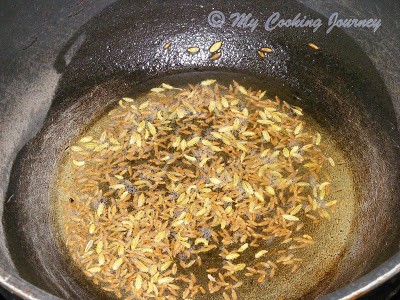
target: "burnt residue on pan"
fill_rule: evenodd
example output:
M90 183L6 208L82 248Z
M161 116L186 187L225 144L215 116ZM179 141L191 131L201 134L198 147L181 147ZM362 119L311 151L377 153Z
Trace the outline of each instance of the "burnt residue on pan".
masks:
M205 1L145 1L133 4L129 1L118 1L82 27L60 55L54 66L63 74L53 104L42 130L20 153L14 165L8 196L14 195L13 201L6 203L3 221L12 258L22 277L56 295L66 298L96 299L99 292L75 276L76 271L68 262L58 246L58 238L53 226L51 191L58 162L63 151L74 137L91 125L112 102L123 96L135 96L168 79L171 84L194 82L213 76L225 82L235 79L248 86L265 88L294 105L299 105L332 137L347 159L357 197L356 215L347 245L338 258L336 266L320 277L318 282L303 282L314 287L308 294L298 297L309 298L337 289L371 270L398 250L399 227L397 217L400 210L399 204L400 160L398 130L391 100L377 72L365 53L346 35L339 30L325 36L322 30L316 33L306 29L284 29L267 34L261 27L253 32L231 27L211 28L207 22L207 15L216 8L227 13L238 11L259 13L259 18L265 20L274 10L290 16L300 13L322 18L303 5L292 3L289 8L284 2L266 3L262 1L240 2L214 1L211 5ZM222 57L211 61L207 52L212 44L220 40L224 41ZM266 46L274 49L265 60L260 57L256 50ZM199 56L186 52L194 44L201 48ZM306 45L311 41L322 48L317 52ZM80 45L76 51L68 52L80 36ZM162 47L169 41L173 41L167 50Z

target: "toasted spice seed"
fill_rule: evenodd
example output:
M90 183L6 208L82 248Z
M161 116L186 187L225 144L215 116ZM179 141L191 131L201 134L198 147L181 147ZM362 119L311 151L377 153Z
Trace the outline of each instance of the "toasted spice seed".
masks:
M214 79L208 79L210 80L205 80L200 83L202 86L208 86L213 84L217 81Z
M224 258L228 260L233 260L239 257L241 255L237 253L231 253L233 254L229 254Z
M141 274L138 274L135 280L135 286L136 290L138 290L139 291L142 287L143 284L143 280Z
M326 206L329 207L334 206L339 202L336 200L332 200L334 201L330 201L326 203Z
M224 126L220 128L217 130L221 133L224 133L229 132L235 129L234 128L233 126ZM222 139L222 136L221 137Z
M91 136L88 136L84 137L78 141L82 142L80 143L85 143L89 142L93 140L93 137Z
M99 267L93 267L87 270L91 273L97 273L101 271L101 268Z
M194 53L192 54L197 53L200 51L200 48L196 47L190 47L186 50L190 53Z
M122 245L120 245L119 249L118 247L118 252L117 252L119 256L123 256L125 252L125 247Z
M215 43L210 47L209 51L212 53L213 53L217 51L221 48L222 44L222 41L219 41Z
M89 234L94 234L96 228L94 224L91 224L89 230Z
M147 100L145 103L144 101L141 105L140 103L139 110L141 110L145 109L149 106L149 102Z
M226 98L222 97L221 98L221 103L224 108L228 108L229 107L229 103Z
M267 47L263 47L262 49L261 47L261 51L267 53L271 53L273 50L272 49Z
M101 217L100 216L102 215L104 208L104 204L102 203L100 204L99 205L97 209L97 216Z
M259 258L266 254L268 251L266 250L262 250L260 251L255 254L255 258Z
M140 195L138 199L138 207L142 207L144 205L145 201L145 197L143 193L141 194Z
M316 145L320 145L321 140L321 136L317 131L315 143Z
M83 148L82 148L78 146L73 146L72 145L71 150L77 152L83 151Z
M169 90L178 89L168 84L164 83L163 84L162 82L161 87L166 89Z
M152 88L151 91L155 93L161 93L165 91L165 89L163 88Z
M212 178L208 179L211 180L209 181L216 185L219 185L221 182L221 180L217 178Z
M100 253L98 257L98 264L101 266L105 264L105 258L104 254Z
M292 108L292 110L296 115L301 116L303 115L302 111L298 109Z
M266 192L272 195L275 195L275 191L273 187L269 186L266 187Z
M73 164L76 166L81 167L79 166L84 166L85 165L85 161L79 161L73 160Z
M301 132L302 127L302 123L298 124L300 125L297 125L294 131L294 134L297 135Z
M200 141L200 137L195 137L193 138L187 142L187 146L190 147L194 146L195 145Z
M141 262L137 260L134 263L135 266L141 271L145 273L147 273L149 270L149 268Z
M131 98L127 97L126 97L121 98L126 102L131 103L135 101Z
M260 193L259 192L255 192L254 195L256 198L262 202L265 202L264 196Z
M271 137L269 133L267 132L269 131L264 131L266 130L262 131L262 134L266 142L270 142L271 141Z
M170 261L166 262L162 265L160 269L161 271L165 271L172 265L173 261Z
M290 221L299 221L299 218L292 215L286 214L285 215L284 213L283 218Z
M159 279L157 282L160 284L167 284L171 283L175 281L175 278L173 277L166 277Z
M238 252L242 252L246 250L246 248L247 250L249 246L248 243L246 243L242 245L238 250Z
M229 296L226 292L223 292L223 296L224 300L231 300Z
M309 43L308 46L313 49L315 50L319 50L320 49L317 45L313 43Z
M209 57L209 59L214 61L215 60L219 59L222 55L222 52L217 52L215 53Z
M234 288L233 290L232 288L231 292L232 300L237 300L238 298L237 294Z
M246 89L242 86L238 86L238 89L242 94L247 95L248 93Z
M242 182L243 187L248 194L253 195L254 193L254 191L252 187L249 182L245 181Z
M265 279L266 278L266 274L264 274L260 276L257 280L258 283L262 283Z
M263 51L258 50L257 52L260 57L264 59L265 57L265 55Z
M288 149L285 147L282 151L283 155L287 158L291 157L290 156L290 153Z
M125 185L121 184L114 184L116 185L111 185L109 186L111 190L112 189L117 189L115 190L120 189L125 189Z
M101 241L99 241L96 247L96 253L99 254L102 252L103 248L103 242Z
M87 244L84 251L85 253L89 251L93 244L93 240L90 240Z
M163 240L167 235L168 234L164 231L163 231L161 232L160 232L155 236L154 241L157 243Z
M150 133L154 136L156 136L157 132L155 127L154 126L154 125L149 122L148 121L147 125Z
M170 40L168 43L167 41L166 45L165 43L163 47L165 49L171 48L170 47L172 43Z
M217 271L220 269L216 268L209 268L211 269L207 269L206 272L211 273L219 272Z
M237 148L245 152L249 151L248 150L243 144L244 143L239 142L236 142L236 146L239 147Z
M290 213L290 215L294 215L293 216L297 214L302 209L302 205L300 204L296 206Z

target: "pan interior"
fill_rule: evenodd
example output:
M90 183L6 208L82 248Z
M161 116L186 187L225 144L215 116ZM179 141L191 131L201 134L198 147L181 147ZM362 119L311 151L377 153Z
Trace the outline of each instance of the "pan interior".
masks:
M290 268L280 269L274 277L261 284L257 283L257 277L244 280L244 285L237 290L238 298L255 299L277 299L281 297L288 299L295 299L308 294L313 290L320 288L319 284L337 272L338 263L353 241L353 233L354 219L358 205L358 197L356 192L350 160L346 157L346 153L336 142L335 135L322 127L311 115L305 114L305 119L310 129L321 133L325 147L324 153L333 158L336 163L335 167L327 166L326 170L332 177L331 193L325 201L339 200L340 204L334 211L330 221L322 220L316 224L307 221L303 232L312 235L316 243L296 252L296 256L304 260L297 272L291 273ZM63 236L64 216L70 213L68 209L68 202L71 196L66 192L74 189L73 179L79 171L74 168L70 150L66 150L62 156L57 167L57 178L54 184L54 192L51 206L55 217L54 227L57 232L58 242L64 253L64 258L74 264L63 244L65 237ZM85 136L100 136L108 119L106 109L104 113L97 116L95 120L87 126L80 136L72 137L74 142ZM272 98L277 93L285 100L291 95L290 90L271 80L267 85L267 94ZM258 81L246 76L240 78L236 80L242 79L247 85L255 87L266 87ZM145 95L140 95L134 99L138 105L146 100ZM200 296L199 299L206 298L219 299L220 295L217 293L213 295ZM177 78L162 78L166 82L180 80L186 77L181 75ZM82 272L77 272L77 280L82 282L86 281ZM203 74L195 76L191 83L200 78L207 75ZM203 286L207 286L207 282L200 282ZM145 84L146 87L154 87L150 84ZM220 79L212 74L213 78ZM118 104L113 103L110 107ZM222 78L228 75L224 74ZM132 96L128 94L124 96Z
M4 221L8 245L12 252L13 259L22 277L50 292L63 297L76 299L84 297L88 299L113 298L111 294L106 294L81 276L82 272L74 266L68 258L68 254L62 247L62 237L58 228L57 201L65 201L66 197L58 190L60 176L71 176L65 154L68 148L78 137L99 127L105 111L125 95L135 99L151 88L165 82L178 86L183 83L196 83L209 78L215 78L225 85L235 80L245 86L268 91L270 97L277 95L291 104L303 107L309 125L321 132L329 153L338 164L331 171L336 197L343 201L331 222L325 222L308 230L314 234L317 243L302 252L305 263L296 273L279 272L266 286L249 282L242 291L245 298L258 299L263 295L273 298L283 295L289 299L312 298L337 288L366 272L393 253L397 232L394 228L386 238L372 238L370 232L391 228L397 224L394 220L398 211L395 184L396 173L387 172L389 166L395 166L398 162L390 132L383 126L365 126L361 124L370 124L374 116L367 112L368 105L357 110L348 108L369 98L350 97L350 101L343 103L340 89L335 93L320 86L319 79L304 77L303 87L292 87L281 80L236 72L192 72L159 77L139 83L129 78L115 78L96 85L82 94L62 95L63 101L58 100L37 138L31 141L20 154L13 168L10 190L14 195L14 201L6 203ZM381 187L393 186L393 194L389 194ZM362 257L369 257L368 264L354 263L358 261L365 261ZM351 110L352 119L346 117ZM52 189L55 185L55 197ZM39 240L41 247L36 247Z

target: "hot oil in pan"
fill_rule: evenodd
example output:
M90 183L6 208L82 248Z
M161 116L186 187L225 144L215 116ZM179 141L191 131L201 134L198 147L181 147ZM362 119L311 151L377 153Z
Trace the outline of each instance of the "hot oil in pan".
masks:
M300 108L291 106L276 97L268 100L263 91L252 91L234 82L228 87L220 85L214 80L204 80L200 84L177 88L164 84L138 99L125 98L78 139L65 156L60 166L55 196L58 214L58 223L64 244L72 260L90 280L104 290L126 299L155 298L164 299L168 295L180 298L280 299L297 298L307 293L334 268L346 246L353 218L355 195L350 171L346 168L345 159L328 135L311 119L303 115Z

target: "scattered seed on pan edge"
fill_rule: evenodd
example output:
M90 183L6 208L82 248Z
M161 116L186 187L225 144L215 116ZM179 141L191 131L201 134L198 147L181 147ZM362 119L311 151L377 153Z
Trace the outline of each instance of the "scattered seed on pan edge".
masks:
M94 135L81 138L68 155L75 172L67 201L62 203L65 216L63 229L67 248L73 260L93 282L105 290L127 299L155 299L195 297L196 293L218 293L229 299L229 294L217 286L227 285L234 300L243 282L253 277L260 283L273 277L277 271L294 273L302 263L295 251L314 243L313 238L302 229L305 221L317 222L321 219L331 219L328 211L336 205L337 199L324 201L329 193L330 178L322 174L321 167L326 160L333 167L335 162L322 151L321 135L307 128L300 108L291 106L278 98L262 100L266 92L250 90L235 82L226 88L213 79L208 79L197 85L179 89L165 83L152 89L146 97L146 101L139 103L130 98L125 98L109 114L99 136ZM205 255L214 251L219 253L214 257L218 264L210 265ZM205 285L198 278L207 278Z
M270 53L274 51L270 48L268 47L264 47L259 50L266 53Z
M265 57L265 55L263 51L259 50L257 52L260 57L264 59Z
M186 49L188 50L187 51L190 53L194 54L199 52L200 50L200 48L198 47L190 47Z
M313 49L316 50L320 50L320 49L317 45L313 43L309 43L308 46Z
M220 58L222 54L222 52L218 52L214 53L214 54L210 56L210 60L216 60Z
M219 41L215 43L210 47L209 52L213 53L217 51L221 48L223 43L222 41Z
M169 47L173 44L172 43L171 41L167 42L163 47L165 49L171 48Z

